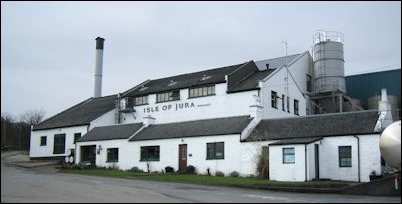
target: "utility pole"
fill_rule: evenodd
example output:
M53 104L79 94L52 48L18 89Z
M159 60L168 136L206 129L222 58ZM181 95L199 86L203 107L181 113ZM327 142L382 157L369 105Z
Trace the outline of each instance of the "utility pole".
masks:
M285 61L286 75L287 73L286 78L286 90L288 97L289 95L289 78L288 63L288 47L287 38L284 42L283 40L281 41L284 45L285 43L285 52L286 52Z

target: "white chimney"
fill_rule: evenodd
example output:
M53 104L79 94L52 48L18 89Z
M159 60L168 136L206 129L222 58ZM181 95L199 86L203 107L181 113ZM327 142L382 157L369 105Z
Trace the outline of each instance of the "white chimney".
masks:
M102 83L102 73L103 57L103 53L104 39L100 37L98 37L94 40L96 40L96 52L95 65L94 84L94 98L101 97Z
M156 124L155 123L155 118L154 118L149 115L143 118L143 120L144 126L147 127L150 125Z
M389 125L393 122L393 120L391 112L391 106L388 100L386 89L382 89L381 92L381 99L378 103L378 105L379 117L376 125L375 128L376 131L381 131L383 130Z

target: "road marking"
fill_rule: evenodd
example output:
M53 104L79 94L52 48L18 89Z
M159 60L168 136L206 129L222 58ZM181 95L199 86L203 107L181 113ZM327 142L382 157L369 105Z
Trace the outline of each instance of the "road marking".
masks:
M259 195L249 194L243 194L242 196L250 197L255 198L265 199L280 200L290 200L287 198L282 198L278 197L266 196Z

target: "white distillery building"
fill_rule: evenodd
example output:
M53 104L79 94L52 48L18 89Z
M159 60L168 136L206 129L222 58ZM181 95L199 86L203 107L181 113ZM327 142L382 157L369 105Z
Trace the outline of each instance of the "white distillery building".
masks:
M121 169L126 170L136 167L144 170L161 171L170 166L176 171L181 170L190 165L195 167L197 173L204 174L220 171L228 175L235 170L242 176L256 175L258 159L262 153L268 157L269 179L281 181L306 181L314 179L328 179L354 181L369 181L369 176L372 171L381 172L381 157L379 147L380 130L374 130L378 119L377 111L365 111L312 115L310 97L314 88L313 73L313 59L307 51L299 54L259 61L250 61L235 65L153 80L147 80L125 92L110 96L91 98L68 109L44 121L32 129L30 155L31 159L56 158L64 158L74 152L74 163L92 164L102 167L116 166Z

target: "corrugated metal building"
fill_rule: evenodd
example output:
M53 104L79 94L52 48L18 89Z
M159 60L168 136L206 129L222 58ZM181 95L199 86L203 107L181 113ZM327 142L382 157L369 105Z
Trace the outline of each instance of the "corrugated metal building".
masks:
M395 105L394 107L397 107L399 113L398 116L400 119L401 99L401 69L392 70L363 74L348 76L346 76L346 82L347 94L352 98L360 100L362 107L366 109L371 109L370 104L370 100L373 101L373 97L377 96L381 96L381 89L386 88L388 96L394 97L395 101L390 101L391 105ZM397 103L393 104L392 103Z

